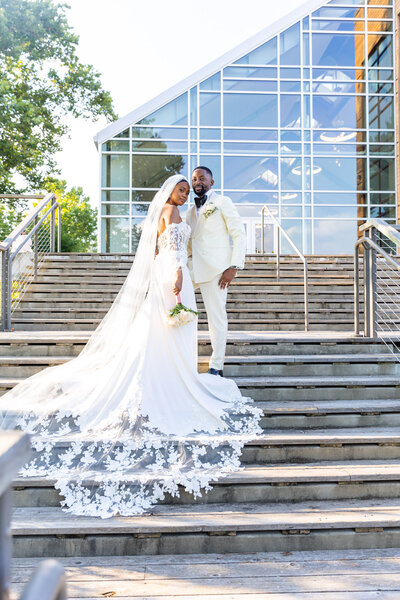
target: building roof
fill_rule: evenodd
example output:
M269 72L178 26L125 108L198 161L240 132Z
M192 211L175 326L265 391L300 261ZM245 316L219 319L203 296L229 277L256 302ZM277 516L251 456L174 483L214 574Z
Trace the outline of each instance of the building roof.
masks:
M137 122L174 99L195 85L211 76L222 68L234 62L300 20L308 13L327 3L327 0L307 0L305 3L278 20L274 22L221 56L147 102L124 116L113 122L98 132L94 138L96 146L115 136L132 124Z

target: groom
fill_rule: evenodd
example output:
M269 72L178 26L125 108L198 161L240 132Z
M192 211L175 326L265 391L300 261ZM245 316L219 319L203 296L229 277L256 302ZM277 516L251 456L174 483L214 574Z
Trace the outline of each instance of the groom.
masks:
M230 198L216 194L212 187L214 183L212 171L207 167L199 166L192 172L192 186L195 193L195 205L187 211L185 217L192 230L189 251L191 245L191 257L189 261L189 267L195 288L200 288L207 315L212 348L213 352L210 360L208 373L223 376L223 369L228 327L226 308L227 289L239 269L243 269L246 249L246 238L245 231L238 212ZM233 243L231 247L230 237Z

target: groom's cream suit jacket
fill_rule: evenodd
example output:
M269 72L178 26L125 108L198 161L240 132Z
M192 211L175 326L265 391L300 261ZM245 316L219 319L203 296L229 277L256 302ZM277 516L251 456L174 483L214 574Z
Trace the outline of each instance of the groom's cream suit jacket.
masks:
M243 268L245 259L246 247L246 237L244 227L239 214L231 199L217 194L211 189L207 194L207 200L197 214L195 205L185 213L185 219L192 229L192 233L188 249L191 256L188 264L194 283L199 284L210 281L230 266L234 265Z

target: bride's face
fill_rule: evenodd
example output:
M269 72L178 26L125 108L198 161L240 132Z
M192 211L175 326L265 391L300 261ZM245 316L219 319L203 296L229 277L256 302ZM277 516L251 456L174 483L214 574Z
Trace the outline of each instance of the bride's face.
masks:
M177 184L173 190L169 199L170 203L175 205L180 206L184 205L188 198L190 191L190 187L188 182L182 181Z

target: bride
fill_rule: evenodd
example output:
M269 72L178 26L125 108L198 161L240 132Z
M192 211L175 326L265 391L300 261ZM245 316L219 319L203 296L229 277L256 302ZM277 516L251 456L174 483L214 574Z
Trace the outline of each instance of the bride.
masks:
M186 202L190 188L187 179L178 174L167 179L150 204L134 262L125 282L109 311L78 357L62 365L50 367L19 384L0 399L0 422L3 429L22 429L32 435L33 458L22 471L21 476L38 476L53 480L63 497L63 509L74 514L105 517L143 513L168 494L178 496L180 485L196 496L210 489L210 482L240 468L240 455L244 444L261 432L258 422L262 412L248 398L243 398L233 380L197 372L197 319L177 327L170 324L169 311L175 307L180 294L182 305L196 312L195 294L187 266L187 245L191 228L181 220L178 208Z

